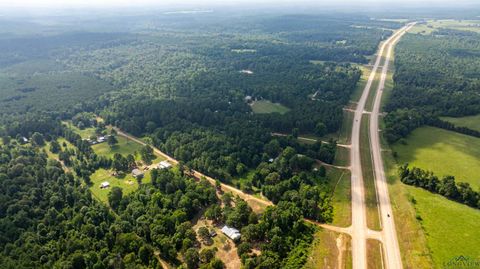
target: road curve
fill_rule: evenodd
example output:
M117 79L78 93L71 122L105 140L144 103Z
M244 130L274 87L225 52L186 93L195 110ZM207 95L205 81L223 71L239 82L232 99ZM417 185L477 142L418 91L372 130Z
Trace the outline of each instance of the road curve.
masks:
M376 60L362 94L355 110L351 135L351 146L350 155L351 173L352 225L351 229L352 243L352 258L353 268L358 269L363 269L367 268L367 261L366 244L368 229L366 220L365 199L363 177L361 164L360 143L361 120L364 113L366 102L368 98L370 90L385 49L387 45L399 35L404 28L403 28L391 36L380 46Z
M370 146L373 161L375 182L382 226L382 237L384 257L384 264L387 269L403 269L401 256L395 228L394 217L392 213L387 184L384 169L384 164L382 159L380 138L379 129L379 117L382 97L393 48L396 42L401 38L403 34L411 28L416 23L410 23L399 31L395 38L389 43L387 52L382 70L381 76L376 93L373 109L370 116L370 124L369 128Z

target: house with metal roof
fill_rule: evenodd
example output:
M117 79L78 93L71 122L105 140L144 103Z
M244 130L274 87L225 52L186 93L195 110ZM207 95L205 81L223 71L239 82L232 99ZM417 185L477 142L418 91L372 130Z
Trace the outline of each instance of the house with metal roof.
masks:
M234 241L239 240L241 236L240 231L232 227L228 227L226 224L221 230L225 235Z

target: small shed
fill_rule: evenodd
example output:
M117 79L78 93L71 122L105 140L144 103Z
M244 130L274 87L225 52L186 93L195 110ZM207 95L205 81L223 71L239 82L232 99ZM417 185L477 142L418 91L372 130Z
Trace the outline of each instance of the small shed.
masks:
M228 227L226 224L221 230L225 235L234 241L239 240L241 236L240 231L232 227Z
M132 176L138 179L139 178L143 178L144 174L141 170L136 168L137 169L133 169L132 172Z
M107 188L110 186L109 182L105 181L106 182L102 182L100 185L101 190L102 189Z

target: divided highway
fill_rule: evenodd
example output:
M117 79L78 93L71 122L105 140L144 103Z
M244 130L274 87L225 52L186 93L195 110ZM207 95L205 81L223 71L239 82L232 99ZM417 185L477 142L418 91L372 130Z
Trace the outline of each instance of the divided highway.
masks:
M351 135L350 155L352 214L352 225L346 228L310 222L334 231L351 235L352 239L352 262L355 269L367 269L367 251L366 243L367 239L376 239L383 243L384 268L391 269L402 269L402 263L388 191L381 152L381 148L378 121L380 112L381 100L393 47L403 34L411 28L415 23L411 23L397 31L380 46L376 60L357 106L355 110ZM370 114L370 144L375 172L375 182L383 230L380 232L369 230L367 226L364 183L361 164L360 143L361 120L365 112L365 107L374 80L383 58L385 60L381 72L381 76L375 97L373 110ZM232 192L246 200L264 206L274 205L270 202L245 193L231 186L221 183L222 189ZM143 141L114 127L119 135L126 137L142 145L147 145ZM193 169L194 176L198 178L205 177L213 186L216 180ZM163 156L175 165L178 161L154 147L155 153Z
M351 137L351 148L350 153L351 169L352 213L352 225L350 230L352 238L352 256L353 268L359 269L363 269L367 268L367 263L366 242L369 232L366 221L365 196L364 184L361 164L360 143L360 139L361 123L365 108L372 84L384 55L385 48L388 46L388 53L382 70L385 74L388 69L388 63L393 45L405 32L411 26L407 25L396 32L381 45L374 65L356 108L354 112L354 116ZM388 234L391 241L387 248L394 247L393 252L399 255L391 254L391 250L384 247L385 253L390 253L387 255L387 268L402 268L402 263L398 248L398 243L396 239L395 229L392 216L391 222L394 225L387 225L388 229L393 229L387 231L384 228L383 234ZM371 118L377 118L377 127L375 131L378 138L378 110L376 115ZM388 199L388 189L383 190L382 198L386 195ZM381 203L388 202L388 208L390 205L390 200L382 199ZM383 167L383 163L380 155L380 162L378 165ZM390 267L391 264L399 265L400 266ZM383 85L386 79L383 75ZM394 236L390 236L393 232ZM385 206L380 207L385 209ZM394 259L396 261L389 261Z

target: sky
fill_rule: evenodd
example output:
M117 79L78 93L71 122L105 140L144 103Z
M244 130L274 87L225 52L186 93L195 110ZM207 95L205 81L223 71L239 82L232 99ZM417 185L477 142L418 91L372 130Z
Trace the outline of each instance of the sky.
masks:
M448 6L471 5L480 2L479 0L424 0L420 1L416 0L0 0L0 7L46 8L91 8L114 7L128 7L133 6L137 7L154 6L162 7L175 6L200 6L217 5L256 4L264 4L287 5L291 4L298 5L333 6L345 6L352 5L356 6L397 5L419 5L430 6Z

